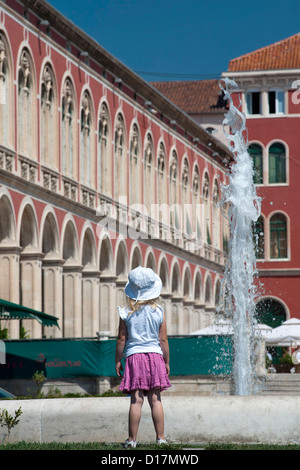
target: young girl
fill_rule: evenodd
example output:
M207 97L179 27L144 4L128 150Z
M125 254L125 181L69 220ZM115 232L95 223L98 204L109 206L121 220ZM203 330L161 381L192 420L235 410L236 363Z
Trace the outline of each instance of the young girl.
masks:
M169 349L166 328L166 321L162 309L156 302L161 293L162 283L160 278L149 268L143 268L139 266L129 273L128 281L125 287L125 293L128 300L129 308L118 308L120 317L119 330L115 358L117 375L121 376L122 367L121 362L124 350L126 358L124 374L119 389L125 393L131 395L129 414L129 435L123 447L136 447L136 438L141 416L141 410L144 400L144 396L147 395L158 444L166 443L164 432L164 416L160 392L171 386L168 376L170 371L169 364Z

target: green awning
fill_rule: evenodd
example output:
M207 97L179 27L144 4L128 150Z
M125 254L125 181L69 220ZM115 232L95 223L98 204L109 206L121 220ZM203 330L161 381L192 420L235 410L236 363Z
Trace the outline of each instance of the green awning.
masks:
M0 320L3 319L3 320L16 319L20 320L25 319L34 319L39 321L42 325L47 326L56 326L59 328L58 322L58 318L32 309L24 306L0 299Z

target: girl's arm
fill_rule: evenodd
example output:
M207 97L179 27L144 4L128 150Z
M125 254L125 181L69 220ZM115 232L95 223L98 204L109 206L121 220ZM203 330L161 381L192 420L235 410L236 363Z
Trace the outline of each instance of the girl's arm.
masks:
M117 340L115 358L115 364L116 372L118 376L121 376L121 372L123 369L121 362L126 342L127 336L127 332L126 325L124 321L125 320L120 319L119 326L119 330Z
M166 365L167 374L169 375L170 371L169 358L169 347L167 335L166 320L164 315L164 318L160 328L159 334L159 338L160 344L163 354L163 358Z

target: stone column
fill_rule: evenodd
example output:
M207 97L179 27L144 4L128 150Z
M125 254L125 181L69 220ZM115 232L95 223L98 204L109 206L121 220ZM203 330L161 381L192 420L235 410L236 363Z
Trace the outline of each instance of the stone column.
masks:
M116 336L118 332L118 328L119 322L117 311L116 284L116 277L108 275L102 275L100 278L100 291L99 314L99 331L105 332L109 332L109 336Z
M20 264L21 294L20 299L23 306L29 307L40 312L42 309L42 264L43 254L29 251L21 252ZM42 338L42 325L36 320L24 320L23 324L26 331L27 331L31 338Z
M193 331L194 321L194 302L191 300L187 300L183 302L183 325L182 334L188 335L189 334Z
M99 320L98 322L99 314L99 271L83 271L82 274L82 337L96 337L96 333L99 329Z
M163 293L161 296L162 300L161 305L164 311L165 317L166 318L167 332L168 335L171 334L172 330L172 311L171 298L171 294L167 294Z
M197 303L194 305L193 324L193 331L199 330L199 329L203 328L204 318L204 309L205 305L203 304Z
M19 281L20 283L20 254L21 248L17 247L1 247L0 252L0 298L14 303L19 304L20 296ZM1 320L1 328L8 328L8 335L10 339L19 339L19 320Z
M55 327L45 327L45 336L57 338L62 337L63 331L63 260L46 258L43 261L43 309L44 313L57 317L58 319L59 328Z
M82 277L82 266L63 265L63 300L64 298L63 306L63 337L78 338L82 337L82 287L81 283Z

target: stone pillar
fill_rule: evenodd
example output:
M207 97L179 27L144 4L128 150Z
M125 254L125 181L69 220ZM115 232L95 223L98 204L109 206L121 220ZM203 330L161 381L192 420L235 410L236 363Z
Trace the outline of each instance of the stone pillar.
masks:
M57 338L62 337L63 331L63 260L47 258L43 259L43 309L44 313L57 317L58 319L59 328L55 327L45 327L45 337L52 337Z
M164 311L165 317L166 318L167 332L168 335L171 334L172 330L172 311L171 296L172 295L163 293L161 296L163 300L162 299L161 305Z
M20 300L22 305L38 311L42 311L42 261L43 255L39 253L32 253L29 251L21 252L20 265L21 293ZM23 320L23 326L31 338L42 338L42 325L36 320Z
M109 331L111 336L116 336L118 332L119 319L117 312L116 285L116 277L108 275L102 275L100 278L100 291L99 314L99 331ZM118 294L122 297L121 293Z
M63 306L63 337L78 338L82 337L82 287L81 283L82 277L82 266L63 265L63 300L64 298Z
M99 314L99 271L83 271L82 274L82 337L95 337L96 333L99 329L99 320L98 322Z
M184 325L183 304L183 298L181 297L172 297L172 309L175 314L176 311L176 316L177 320L176 321L172 313L172 320L173 328L175 327L176 329L174 334L180 335L184 334ZM174 323L174 319L176 324L177 321L177 327Z
M20 283L20 254L21 248L17 247L1 247L0 252L0 298L14 303L19 304L20 296L19 281ZM1 320L1 328L8 328L8 335L10 339L19 339L19 320Z
M193 319L194 317L193 327L193 331L199 330L200 329L204 327L203 325L204 319L204 304L196 303L194 306L194 314Z
M193 331L194 323L194 302L191 300L187 301L183 301L183 325L182 334L188 335L189 334Z

